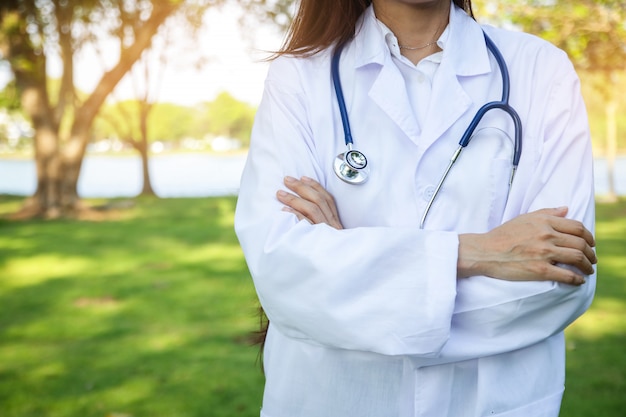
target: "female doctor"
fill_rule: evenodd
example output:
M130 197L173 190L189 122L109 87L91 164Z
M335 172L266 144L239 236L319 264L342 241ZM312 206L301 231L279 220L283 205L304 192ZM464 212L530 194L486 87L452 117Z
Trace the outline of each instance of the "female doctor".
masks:
M271 66L256 120L236 213L236 229L261 303L270 320L264 351L266 382L261 417L480 417L557 417L564 388L564 329L587 309L594 294L594 198L588 125L576 75L564 52L530 35L481 26L472 19L470 1L428 0L302 0L286 43ZM502 55L510 77L510 103L521 120L523 149L512 185L512 155L516 154L515 119L499 108L486 113L472 134L470 142L437 189L464 132L482 105L499 99L504 89L503 75L485 33ZM337 157L349 149L358 149L367 160L367 180L354 184L334 173ZM347 149L335 84L340 81L353 141ZM330 76L333 56L337 57L336 77Z

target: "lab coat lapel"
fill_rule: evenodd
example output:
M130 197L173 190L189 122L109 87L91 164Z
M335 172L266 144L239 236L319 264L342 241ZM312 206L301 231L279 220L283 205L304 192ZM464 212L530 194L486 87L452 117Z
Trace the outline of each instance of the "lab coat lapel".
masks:
M450 33L441 63L434 79L430 105L424 125L421 129L412 108L402 74L393 61L375 17L371 5L365 12L357 32L353 57L357 74L361 71L372 71L373 66L380 66L380 70L369 91L369 96L394 123L414 142L425 149L440 137L472 107L473 101L465 91L458 77L470 77L488 73L492 70L481 27L461 9L451 4Z
M386 61L382 67L378 76L374 82L369 92L369 96L383 111L392 120L397 124L407 137L416 142L420 134L420 129L415 116L407 93L403 76L392 61L391 55L387 54Z
M357 80L361 80L362 86L369 89L368 96L410 139L415 141L420 133L420 129L410 103L403 76L393 61L388 47L385 42L383 33L376 20L372 6L364 12L355 37L354 57ZM375 80L370 81L371 71L378 71Z
M423 147L428 147L439 138L469 110L474 105L473 100L463 87L463 82L471 77L487 74L492 70L489 57L481 27L461 9L452 6L450 18L450 33L444 49L442 60L433 80L431 99L420 143Z
M463 88L457 77L456 71L443 61L433 81L431 100L425 120L424 127L424 131L420 143L424 148L428 147L436 140L440 137L471 107L472 100Z

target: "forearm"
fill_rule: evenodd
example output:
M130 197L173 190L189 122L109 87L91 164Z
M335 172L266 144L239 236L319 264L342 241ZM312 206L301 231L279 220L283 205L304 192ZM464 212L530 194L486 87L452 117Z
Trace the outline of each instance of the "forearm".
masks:
M597 261L593 247L595 243L590 231L580 222L564 218L568 209L563 207L555 209L544 209L518 217L487 233L481 234L460 234L459 239L459 254L457 264L457 274L459 278L482 275L512 281L539 281L548 280L573 285L580 285L585 282L584 275L593 274L593 266ZM569 265L574 268L560 268L557 264Z

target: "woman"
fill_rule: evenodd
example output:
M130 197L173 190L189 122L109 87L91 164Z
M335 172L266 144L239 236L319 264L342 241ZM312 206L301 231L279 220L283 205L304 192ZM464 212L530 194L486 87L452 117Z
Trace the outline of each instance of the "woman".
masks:
M286 45L272 63L255 123L248 161L242 179L236 218L236 229L262 305L270 320L264 355L266 381L262 417L357 417L458 416L557 417L564 386L564 329L588 308L595 289L593 238L594 208L590 144L586 115L576 75L564 52L530 35L481 26L472 19L470 2L442 0L302 0ZM422 228L419 222L460 138L480 106L501 96L502 79L493 55L486 46L483 29L504 56L511 79L510 101L523 121L523 151L515 179L509 190L514 131L512 119L500 111L488 112L436 198ZM345 43L338 67L356 146L368 156L371 175L365 184L346 184L332 172L335 156L344 151L342 123L330 73L332 52Z

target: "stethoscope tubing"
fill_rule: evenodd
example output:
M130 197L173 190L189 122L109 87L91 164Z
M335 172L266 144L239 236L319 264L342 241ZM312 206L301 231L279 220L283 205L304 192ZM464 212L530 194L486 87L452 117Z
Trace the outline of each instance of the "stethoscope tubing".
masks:
M469 143L473 133L485 114L489 111L495 109L501 109L510 115L514 124L515 139L514 142L514 149L512 161L512 165L517 168L521 157L522 147L522 125L520 117L513 107L509 104L510 88L510 78L505 60L497 47L487 34L483 32L485 41L488 48L492 53L497 63L500 70L502 82L502 97L500 101L489 102L480 108L468 126L459 142L459 146L466 147Z
M452 167L458 159L464 148L470 143L472 136L482 119L490 110L499 109L507 113L512 119L514 126L514 147L512 159L512 168L509 180L509 192L521 157L522 147L522 124L519 115L509 103L510 89L510 78L505 60L497 47L487 34L483 31L484 38L488 49L494 57L500 70L502 82L502 96L500 101L489 102L480 107L459 141L459 147L455 150L445 171L437 185L427 205L420 222L420 228L423 228L427 217ZM331 62L331 74L342 122L345 144L350 152L353 151L353 141L349 120L339 73L339 61L344 44L338 44L334 52ZM344 181L354 184L358 184L365 181L353 182L345 178L337 172L338 176ZM360 154L365 158L360 152L354 151ZM338 158L344 156L339 154Z
M331 70L332 78L342 122L345 143L349 150L352 150L353 142L347 109L343 93L343 91L339 74L339 62L343 48L345 44L339 44L336 48L333 55L331 63Z

